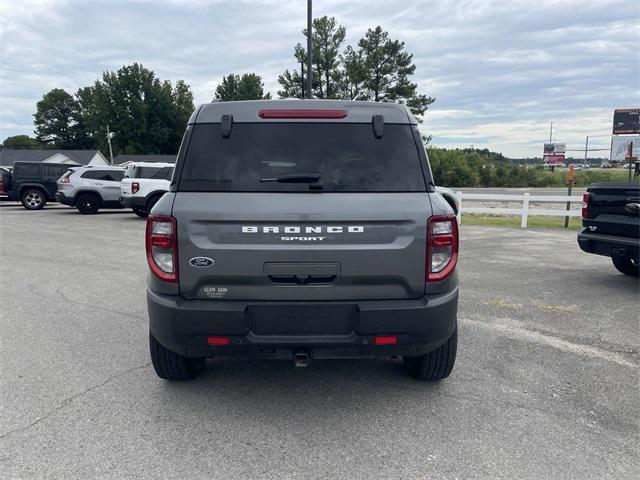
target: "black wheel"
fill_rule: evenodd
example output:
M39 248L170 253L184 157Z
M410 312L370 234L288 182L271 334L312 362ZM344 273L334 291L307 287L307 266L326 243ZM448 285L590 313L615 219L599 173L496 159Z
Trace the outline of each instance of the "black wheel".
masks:
M146 218L148 215L147 211L142 209L134 208L133 211L136 215L142 218Z
M76 206L79 212L83 214L94 214L99 210L100 202L97 196L93 194L81 194L76 201Z
M160 344L151 333L149 333L150 351L153 366L156 373L159 377L167 380L182 381L189 380L195 378L199 372L204 367L205 359L194 359L185 357L178 354L167 349Z
M453 333L445 343L437 349L422 356L416 357L403 357L404 364L407 371L413 378L421 380L440 380L448 377L452 370L455 363L457 348L457 326Z
M46 203L46 197L43 191L38 189L26 189L21 196L21 202L24 207L29 210L39 210L43 208Z
M637 277L639 276L640 268L640 264L633 262L630 258L617 255L618 256L612 256L612 261L616 269L622 273L626 275Z
M147 202L147 207L146 212L149 213L158 201L162 196L163 195L153 195Z

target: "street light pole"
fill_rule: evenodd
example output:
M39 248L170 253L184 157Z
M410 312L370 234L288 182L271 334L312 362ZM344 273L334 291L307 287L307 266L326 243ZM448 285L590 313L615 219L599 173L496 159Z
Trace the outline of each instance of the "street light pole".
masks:
M549 143L552 143L553 124L553 122L550 122L550 128Z
M106 128L107 132L107 138L109 150L110 158L110 165L113 165L113 156L111 140L112 136L109 129L109 125L108 124Z
M312 0L308 0L307 3L307 90L306 94L308 99L312 99Z

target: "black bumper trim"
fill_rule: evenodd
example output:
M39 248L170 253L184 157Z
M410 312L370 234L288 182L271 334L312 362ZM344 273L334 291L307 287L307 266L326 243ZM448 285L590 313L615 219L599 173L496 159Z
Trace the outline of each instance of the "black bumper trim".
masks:
M56 192L55 197L55 201L62 204L69 206L74 206L75 204L74 198L70 198L66 196L60 192Z
M165 347L184 356L191 357L237 356L267 358L290 358L293 353L301 349L307 351L313 358L352 358L403 355L421 355L439 347L452 335L457 322L458 287L449 293L410 300L391 300L330 303L356 304L358 312L358 320L355 330L347 335L281 335L277 336L257 335L250 330L248 307L262 302L248 302L205 300L185 300L180 297L158 294L148 290L147 298L150 329L155 338ZM230 338L230 346L211 346L207 344L207 336L226 336ZM397 345L375 345L374 338L378 335L396 335ZM322 302L277 302L284 304L289 303L315 305Z
M122 207L141 210L145 210L147 205L147 199L144 197L127 196L129 197L120 197L119 200Z
M619 255L632 258L636 261L640 259L640 238L613 236L589 232L587 228L578 233L578 243L581 249L585 252L609 257Z

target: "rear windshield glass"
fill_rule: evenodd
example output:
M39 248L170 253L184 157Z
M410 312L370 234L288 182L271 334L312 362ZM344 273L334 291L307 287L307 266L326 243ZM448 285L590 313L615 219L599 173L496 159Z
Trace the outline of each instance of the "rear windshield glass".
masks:
M134 167L127 176L131 178L156 179L163 179L170 180L173 172L173 167Z
M336 192L400 192L425 191L426 187L411 126L385 124L383 138L375 138L371 124L293 123L238 123L233 125L230 136L223 139L220 124L198 124L194 125L178 188L183 191L299 192L308 192L310 188ZM287 175L316 177L314 182L284 183L269 181Z

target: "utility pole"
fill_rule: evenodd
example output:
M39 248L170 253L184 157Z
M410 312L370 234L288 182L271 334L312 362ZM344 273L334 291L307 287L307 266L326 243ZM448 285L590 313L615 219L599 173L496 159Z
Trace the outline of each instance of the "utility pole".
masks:
M587 164L588 152L589 136L586 136L585 150L584 159L584 163Z
M307 0L307 90L306 94L308 99L312 99L312 0Z
M107 134L107 139L109 148L110 160L110 165L113 165L113 155L112 148L111 139L113 135L110 131L109 129L109 125L108 124L106 128Z
M553 122L550 122L550 128L549 143L552 143L553 124Z

